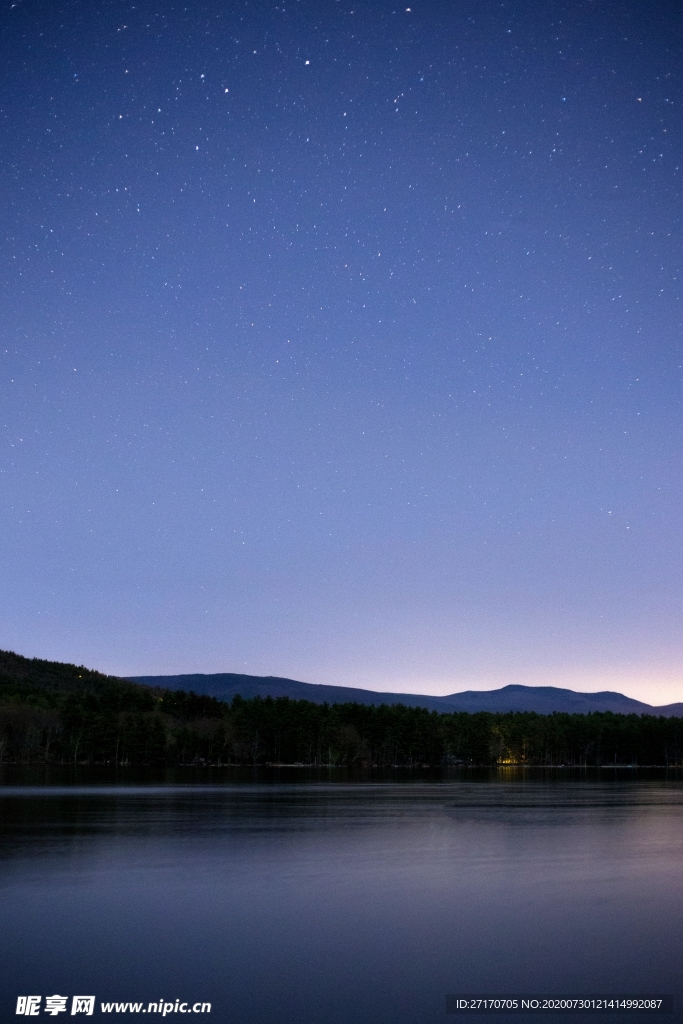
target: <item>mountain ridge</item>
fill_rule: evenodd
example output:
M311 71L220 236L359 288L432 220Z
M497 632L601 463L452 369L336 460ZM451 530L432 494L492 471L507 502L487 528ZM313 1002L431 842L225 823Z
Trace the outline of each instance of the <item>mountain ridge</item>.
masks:
M683 767L683 717L681 704L657 708L610 691L590 695L551 687L508 686L496 691L472 691L440 697L380 692L312 684L281 678L223 674L208 676L142 677L147 683L102 674L77 665L47 661L0 651L0 764L30 763L71 765L264 766L426 767L512 765L593 767L638 766ZM259 695L291 699L262 700ZM240 692L246 699L232 699Z
M533 711L542 714L561 712L580 714L603 711L625 714L644 714L668 717L683 717L683 702L656 707L613 691L586 693L564 688L511 684L495 690L469 690L441 696L374 691L358 688L307 683L282 677L224 673L205 674L197 673L168 676L145 676L127 677L130 682L169 689L182 689L228 701L238 695L248 699L256 696L285 697L317 703L357 703L377 706L383 704L400 704L448 713L457 711L474 713L482 711L498 712Z

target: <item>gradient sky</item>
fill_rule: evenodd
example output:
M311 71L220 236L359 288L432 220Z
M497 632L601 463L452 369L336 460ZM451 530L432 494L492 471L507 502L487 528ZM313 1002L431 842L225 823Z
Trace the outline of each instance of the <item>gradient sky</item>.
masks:
M378 0L135 2L3 0L0 10L0 647L122 674L231 671L283 675L314 682L437 693L517 682L617 689L654 704L683 699L681 183L683 179L683 14L670 0L554 3L550 0L410 0L410 8Z

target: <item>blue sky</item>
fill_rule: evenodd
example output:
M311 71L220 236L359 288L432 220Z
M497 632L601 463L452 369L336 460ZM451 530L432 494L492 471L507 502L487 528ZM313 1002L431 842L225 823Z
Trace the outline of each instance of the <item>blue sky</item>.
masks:
M0 430L0 647L126 674L229 671L285 675L308 681L441 693L521 682L618 689L655 704L683 699L681 416L681 23L667 3L540 3L271 3L22 3L3 6L0 106Z

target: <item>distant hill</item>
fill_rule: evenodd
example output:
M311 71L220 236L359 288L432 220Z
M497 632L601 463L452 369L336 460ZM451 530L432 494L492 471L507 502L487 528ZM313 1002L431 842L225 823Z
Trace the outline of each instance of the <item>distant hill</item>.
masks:
M683 703L659 709L616 693L583 694L551 687L510 686L494 691L472 691L440 697L308 684L283 678L225 674L139 677L133 681L105 675L79 666L25 658L10 652L0 652L0 764L127 765L225 766L396 767L492 766L513 764L586 767L683 766ZM268 695L301 699L266 701L257 698ZM485 710L489 715L450 714ZM568 711L559 719L552 711Z
M0 681L14 680L25 687L57 692L100 692L107 686L113 683L125 685L128 681L111 677L87 668L66 663L52 662L36 658L27 658L8 651L0 651Z
M257 696L285 697L317 703L340 704L355 702L368 705L401 704L412 707L422 707L440 712L492 712L533 711L543 715L558 712L581 714L600 711L609 711L622 714L642 714L683 717L683 702L657 707L627 697L617 692L607 691L584 693L562 688L509 685L499 689L486 691L469 690L440 697L436 696L400 693L388 693L347 687L312 684L280 677L219 673L164 676L130 677L131 682L167 689L192 691L229 702L237 694L247 699Z
M683 718L683 703L653 706L612 691L584 693L562 688L509 685L499 689L484 691L469 690L444 696L381 692L357 688L307 683L286 678L270 676L264 677L233 673L143 676L122 680L79 666L26 658L11 652L0 651L0 679L13 679L25 686L56 692L101 692L104 687L125 683L172 690L184 690L230 702L237 694L247 699L257 696L288 697L292 699L331 704L357 703L374 706L383 704L425 708L442 713L487 711L495 713L531 711L541 714L560 712L579 714L602 711L624 714L644 714Z

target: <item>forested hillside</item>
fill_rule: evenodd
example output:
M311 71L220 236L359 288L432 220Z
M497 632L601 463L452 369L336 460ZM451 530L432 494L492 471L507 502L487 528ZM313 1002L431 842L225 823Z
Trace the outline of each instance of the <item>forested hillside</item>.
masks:
M249 765L286 763L359 766L422 766L519 764L542 765L595 765L606 764L683 765L683 719L610 713L540 715L530 712L498 714L485 712L441 714L421 708L398 705L322 704L279 698L234 699L228 704L207 696L143 686L75 666L36 660L0 651L0 761L87 764L200 764Z

